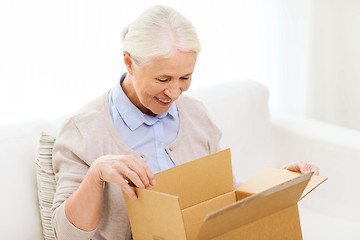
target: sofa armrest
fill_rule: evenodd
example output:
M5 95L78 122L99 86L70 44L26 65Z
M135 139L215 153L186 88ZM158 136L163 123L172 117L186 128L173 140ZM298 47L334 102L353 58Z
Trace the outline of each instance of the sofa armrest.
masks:
M272 131L277 161L278 166L283 166L289 162L298 161L304 161L313 163L319 166L320 170L320 175L326 176L330 179L313 193L302 201L301 205L311 209L315 209L322 213L353 220L360 221L360 192L357 190L360 182L358 173L360 166L360 132L328 124L313 120L290 117L274 117L271 119Z

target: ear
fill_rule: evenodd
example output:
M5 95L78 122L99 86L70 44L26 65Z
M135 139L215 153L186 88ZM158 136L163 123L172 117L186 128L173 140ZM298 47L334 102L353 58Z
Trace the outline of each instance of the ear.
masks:
M124 61L126 67L129 74L132 75L133 73L133 66L130 54L128 52L124 51L123 53Z

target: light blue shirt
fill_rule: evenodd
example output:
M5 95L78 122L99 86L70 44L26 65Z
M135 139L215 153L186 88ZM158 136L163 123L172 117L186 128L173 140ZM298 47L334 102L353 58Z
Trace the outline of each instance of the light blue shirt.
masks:
M117 132L122 140L132 149L148 156L147 163L154 174L166 170L175 166L175 165L166 151L166 146L173 142L177 136L179 129L179 116L175 101L170 107L168 111L162 114L157 115L154 117L142 113L128 98L125 94L120 84L124 81L126 74L121 77L120 83L117 86L110 90L108 99L111 118Z

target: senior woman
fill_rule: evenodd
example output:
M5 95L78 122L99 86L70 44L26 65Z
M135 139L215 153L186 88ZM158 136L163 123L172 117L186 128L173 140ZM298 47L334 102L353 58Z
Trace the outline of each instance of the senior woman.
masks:
M156 184L154 174L195 159L214 153L218 151L221 132L210 119L204 107L199 101L180 95L189 88L197 57L200 50L200 44L196 33L191 23L181 15L169 7L156 6L147 10L124 31L122 38L124 52L123 56L127 71L116 86L105 94L84 107L81 111L66 121L57 139L53 153L53 165L57 183L52 219L56 239L115 239L126 240L131 239L131 231L126 209L121 189L132 198L136 199L135 193L128 183L131 182L141 189ZM316 167L302 163L294 163L289 169L302 172L313 170L317 171Z

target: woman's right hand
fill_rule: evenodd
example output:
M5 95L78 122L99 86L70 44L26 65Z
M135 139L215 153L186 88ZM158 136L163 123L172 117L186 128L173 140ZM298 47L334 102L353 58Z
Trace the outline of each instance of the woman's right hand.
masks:
M134 156L128 155L106 155L101 157L100 157L91 165L90 170L96 177L99 182L112 182L117 184L129 197L133 199L137 199L135 191L130 187L129 182L131 181L136 187L149 189L150 184L154 186L156 184L154 175L148 165L143 161Z

